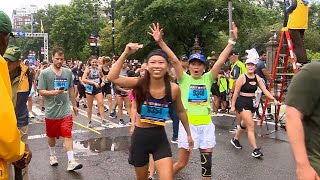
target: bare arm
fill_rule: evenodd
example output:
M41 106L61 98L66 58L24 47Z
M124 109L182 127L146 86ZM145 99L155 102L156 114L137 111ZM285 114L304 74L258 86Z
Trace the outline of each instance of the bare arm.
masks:
M303 122L303 114L297 109L293 107L287 105L286 110L286 126L289 140L293 154L296 163L296 167L297 179L300 180L306 179L319 180L320 178L320 177L310 164L307 153L305 142L305 138L303 125L302 120Z
M273 96L266 88L263 82L262 83L262 79L258 76L256 74L256 77L258 81L258 85L259 87L262 91L268 98L274 100L272 101L276 101L276 100Z
M181 98L181 93L180 88L176 85L177 87L174 88L175 93L176 91L176 96L174 100L174 103L176 107L176 110L180 120L184 127L188 136L192 136L191 135L188 119L187 114L182 103Z
M56 96L64 93L64 90L46 90L40 89L42 90L38 90L40 95L45 97L48 96Z
M305 143L305 139L303 125L302 123L303 115L300 111L293 107L287 105L286 110L286 124L289 140L293 154L297 164L310 164L307 155Z
M76 105L75 94L74 87L69 87L69 91L68 89L69 92L70 100L72 104L73 107L78 107Z
M134 77L126 77L120 76L120 72L123 64L125 60L129 55L134 53L135 52L140 48L141 48L139 44L135 43L128 43L124 51L119 58L112 67L107 77L108 80L113 83L119 86L124 87L132 88L136 86L138 82L139 79Z
M163 31L160 27L159 23L155 24L153 22L153 27L149 26L150 30L152 31L147 33L150 34L158 44L161 48L168 56L174 68L176 73L176 77L178 81L180 81L182 77L184 71L181 64L179 60L174 53L167 45L162 38L162 35Z
M236 101L237 99L241 88L245 82L245 76L243 75L241 75L238 79L236 83L234 83L235 88L234 91L232 98L232 107L235 107Z
M271 79L271 76L266 68L265 68L263 69L262 70L263 74L264 74L268 81L272 80Z
M232 44L228 43L228 44L220 55L217 61L213 66L211 70L212 76L215 80L217 76L221 69L221 68L225 62L228 58L232 49L235 46ZM232 35L231 40L236 41L238 37L238 30L235 23L233 21L232 26Z

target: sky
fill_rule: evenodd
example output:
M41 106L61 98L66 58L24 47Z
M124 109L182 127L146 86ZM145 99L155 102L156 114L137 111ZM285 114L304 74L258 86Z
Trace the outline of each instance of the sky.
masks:
M13 9L15 9L27 4L32 4L37 5L39 9L43 8L48 4L68 4L72 1L70 0L0 0L2 1L0 9L1 10L5 12L11 19Z

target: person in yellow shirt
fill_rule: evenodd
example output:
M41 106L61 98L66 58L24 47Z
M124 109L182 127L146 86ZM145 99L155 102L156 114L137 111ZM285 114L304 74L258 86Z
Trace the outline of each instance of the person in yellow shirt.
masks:
M25 152L25 144L21 140L19 131L17 127L17 122L12 101L12 95L11 86L7 63L3 57L3 56L8 45L10 36L13 36L12 31L12 27L10 18L4 12L0 10L0 100L1 104L0 111L0 166L0 180L8 180L7 162L15 162L14 165L22 169L30 162L30 157L28 152Z
M291 0L291 4L286 9L286 13L289 14L289 17L287 26L289 30L290 35L292 39L293 44L295 53L297 58L297 62L301 65L306 64L308 61L306 53L306 50L304 46L304 33L307 28L308 30L308 7L309 1L307 0Z

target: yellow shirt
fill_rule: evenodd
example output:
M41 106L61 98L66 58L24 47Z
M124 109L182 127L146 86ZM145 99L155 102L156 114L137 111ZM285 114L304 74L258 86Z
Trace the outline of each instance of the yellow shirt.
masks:
M297 0L297 6L295 10L293 12L289 14L289 18L287 27L290 29L308 29L308 5L303 5L305 4L301 1L303 0Z
M12 95L11 85L9 76L7 63L4 58L0 54L0 103L1 101L0 108L0 180L7 180L8 178L7 166L7 162L14 162L22 158L25 150L25 143L21 142L20 135L19 131L17 127L17 122L12 101L11 99Z

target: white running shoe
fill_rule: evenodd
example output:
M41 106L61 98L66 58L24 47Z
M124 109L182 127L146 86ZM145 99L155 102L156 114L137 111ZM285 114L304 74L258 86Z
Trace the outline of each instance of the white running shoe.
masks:
M32 112L29 112L28 114L29 118L34 118L34 116Z
M50 165L53 166L57 166L58 164L57 157L55 155L54 153L54 155L50 155Z
M77 162L76 161L75 159L70 161L69 160L67 170L70 171L72 171L80 169L84 166L83 165Z

